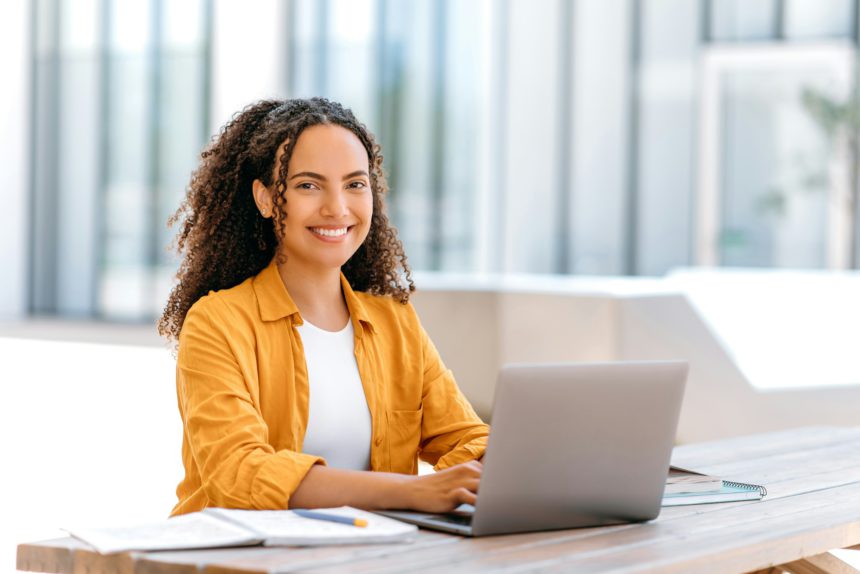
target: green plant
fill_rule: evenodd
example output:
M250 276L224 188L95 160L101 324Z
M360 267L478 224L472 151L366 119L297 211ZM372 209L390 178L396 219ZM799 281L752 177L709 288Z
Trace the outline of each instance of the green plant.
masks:
M856 268L858 262L855 235L857 231L856 211L858 200L858 177L860 173L858 169L858 143L860 143L860 94L855 86L847 98L840 100L825 92L807 87L802 90L801 101L804 109L825 136L831 156L840 158L847 163L847 168L841 176L842 181L834 181L834 175L831 169L825 174L815 174L808 180L816 186L823 186L828 189L843 189L845 193L835 198L847 224L842 239L846 244L847 253L845 264L852 268Z

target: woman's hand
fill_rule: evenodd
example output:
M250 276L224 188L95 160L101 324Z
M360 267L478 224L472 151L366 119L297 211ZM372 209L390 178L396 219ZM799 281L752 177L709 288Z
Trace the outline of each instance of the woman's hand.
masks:
M463 503L474 505L477 499L477 494L483 466L481 462L474 460L450 467L432 474L414 477L404 485L407 490L406 496L407 508L420 511L438 513L451 511Z
M475 504L483 466L481 462L473 460L428 475L414 476L387 472L357 471L338 469L316 464L311 468L289 500L289 508L314 508L342 506L346 505L366 509L408 509L435 513L451 511L462 503Z

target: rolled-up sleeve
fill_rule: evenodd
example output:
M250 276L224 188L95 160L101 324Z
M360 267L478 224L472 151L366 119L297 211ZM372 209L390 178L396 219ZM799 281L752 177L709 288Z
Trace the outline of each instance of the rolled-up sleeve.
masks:
M222 320L213 321L208 310L195 305L188 313L181 332L177 365L177 389L180 413L183 420L187 448L184 453L185 465L196 465L208 506L253 509L287 509L290 497L313 465L325 462L322 458L290 450L276 450L268 441L268 429L260 409L259 384L257 378L252 346L231 340L228 323Z
M437 471L464 462L480 458L485 452L490 428L478 416L469 402L458 387L452 373L444 364L437 350L422 326L420 329L424 368L422 396L422 421L421 458L433 465Z

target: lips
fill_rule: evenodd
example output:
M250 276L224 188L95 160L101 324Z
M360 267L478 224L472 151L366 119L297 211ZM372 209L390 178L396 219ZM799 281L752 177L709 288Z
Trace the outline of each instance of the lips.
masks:
M323 237L334 238L342 237L349 231L350 227L345 226L341 227L312 227L308 229L315 234Z
M319 240L328 243L341 243L351 236L352 231L358 223L346 225L311 226L306 228Z

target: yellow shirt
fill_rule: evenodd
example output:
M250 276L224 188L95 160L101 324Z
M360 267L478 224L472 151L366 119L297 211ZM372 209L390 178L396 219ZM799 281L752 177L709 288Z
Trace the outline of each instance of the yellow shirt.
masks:
M301 451L308 420L309 384L302 343L293 326L303 324L297 308L288 294L274 262L259 274L232 288L210 293L195 303L188 312L179 339L177 367L177 397L184 428L182 452L185 476L177 488L178 502L171 515L197 511L209 506L254 509L287 509L290 497L313 464L326 464L322 458ZM371 470L416 474L418 456L440 469L483 456L489 430L459 390L450 371L444 365L410 304L404 305L391 298L353 291L342 275L342 288L355 333L355 356L372 420Z

